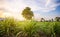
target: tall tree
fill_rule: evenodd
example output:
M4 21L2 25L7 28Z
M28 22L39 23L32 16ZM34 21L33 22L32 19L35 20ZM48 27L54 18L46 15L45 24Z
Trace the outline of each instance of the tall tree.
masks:
M27 19L28 20L32 19L32 18L34 15L32 11L31 12L31 8L27 7L22 11L22 13L23 17Z

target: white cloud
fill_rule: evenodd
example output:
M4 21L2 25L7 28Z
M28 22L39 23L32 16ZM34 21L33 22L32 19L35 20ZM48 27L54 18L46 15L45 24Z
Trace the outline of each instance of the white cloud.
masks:
M49 12L55 10L58 5L59 7L60 4L57 4L53 1L55 0L25 0L24 4L25 2L25 5L27 5L32 8L33 11L35 11L39 10L41 12Z
M4 8L8 11L11 11L12 15L17 18L18 18L18 16L22 18L21 15L22 10L26 7L28 6L32 8L33 12L34 11L47 12L49 12L55 10L58 5L59 7L60 4L56 4L53 0L0 0L0 8ZM38 13L37 15L39 15ZM37 17L37 16L36 15L36 17Z
M48 12L56 9L56 6L60 5L58 3L58 5L52 0L0 0L1 4L3 2L5 4L2 4L4 5L0 4L2 8L2 6L3 6L7 9L14 12L17 12L21 11L27 6L31 7L33 11L35 11L39 10L44 12Z

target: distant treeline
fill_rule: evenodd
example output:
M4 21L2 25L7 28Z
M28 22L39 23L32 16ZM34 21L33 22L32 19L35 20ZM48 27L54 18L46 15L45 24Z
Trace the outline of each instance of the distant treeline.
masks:
M57 22L55 21L60 22L60 17L56 17L53 19L54 18L47 20L46 20L43 18L41 18L40 22L53 22L53 21Z

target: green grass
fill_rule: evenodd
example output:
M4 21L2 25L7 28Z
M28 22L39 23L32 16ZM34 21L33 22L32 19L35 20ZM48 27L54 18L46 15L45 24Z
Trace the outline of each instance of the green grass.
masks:
M1 37L6 35L6 37L9 37L10 35L18 37L20 36L20 37L33 37L34 36L34 37L40 37L41 36L40 34L51 35L51 36L56 36L56 34L60 34L60 22L36 22L36 21L18 21L12 18L6 18L5 20L2 21L0 21L0 35ZM13 35L12 34L13 34Z

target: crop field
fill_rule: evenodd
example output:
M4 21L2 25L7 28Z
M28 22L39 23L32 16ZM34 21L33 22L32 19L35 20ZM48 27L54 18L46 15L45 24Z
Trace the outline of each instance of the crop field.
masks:
M60 35L60 22L39 22L31 20L29 21L19 21L12 19L6 19L1 21L0 22L0 37L59 37Z

